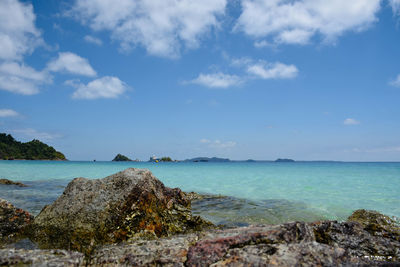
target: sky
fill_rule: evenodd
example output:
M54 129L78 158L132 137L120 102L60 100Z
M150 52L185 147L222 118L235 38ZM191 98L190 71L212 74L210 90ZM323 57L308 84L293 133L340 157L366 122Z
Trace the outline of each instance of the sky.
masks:
M214 156L242 160L250 159L271 160L284 157L299 160L386 161L400 161L400 0L119 0L32 0L0 0L0 132L10 133L19 141L40 140L63 152L69 160L111 160L118 152L134 159L146 160L151 156L170 156L176 160L202 156Z

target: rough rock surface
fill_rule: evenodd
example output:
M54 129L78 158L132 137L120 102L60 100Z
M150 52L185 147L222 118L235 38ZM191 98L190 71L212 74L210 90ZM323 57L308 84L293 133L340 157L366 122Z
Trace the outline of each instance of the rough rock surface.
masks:
M28 213L28 212L21 209L15 207L10 203L4 199L0 199L0 243L7 243L15 240L18 236L22 234L27 225L33 221L33 216Z
M210 227L212 224L196 216L192 216L190 209L190 202L179 188L172 189L164 186L150 171L130 168L102 179L93 179L77 178L70 182L61 196L52 204L45 207L35 219L31 231L31 238L38 243L41 248L62 248L82 251L89 255L93 248L100 244L113 243L131 239L147 237L153 238L168 236L179 233L183 233L193 230L200 230L204 227Z
M354 212L348 219L350 221L358 222L369 232L374 235L379 235L388 236L394 238L398 241L400 241L400 224L396 221L389 217L378 212L361 209Z
M138 240L125 243L104 246L98 249L82 263L76 265L97 266L237 266L400 266L400 244L396 228L390 229L378 230L372 233L368 230L368 220L365 225L352 221L345 222L327 221L310 223L296 222L277 225L268 225L252 226L187 234L153 240ZM14 259L13 264L18 265L17 256L22 254L20 264L27 254L36 259L42 259L41 264L46 266L48 262L41 255L43 251L9 250L0 250L0 264L10 262L10 258ZM70 252L60 252L62 256L62 261L68 263L81 258L81 254L67 254ZM367 218L373 218L375 212L363 211ZM44 254L52 253L47 250L43 250Z
M0 252L0 266L50 266L54 267L59 266L84 266L84 254L77 252L73 252L62 250L24 250L6 249L2 249Z
M8 179L2 178L0 180L0 184L5 185L15 185L21 187L26 187L28 186L24 184L19 182L15 182Z

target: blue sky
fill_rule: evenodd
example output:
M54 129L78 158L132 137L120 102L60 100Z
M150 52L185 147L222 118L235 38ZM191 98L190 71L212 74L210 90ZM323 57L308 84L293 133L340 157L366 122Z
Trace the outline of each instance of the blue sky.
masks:
M154 155L182 159L199 156L216 156L234 159L273 159L287 157L302 160L400 161L400 0L334 0L330 1L318 0L203 0L120 0L32 1L4 0L0 3L0 132L10 133L19 140L28 141L35 138L52 145L72 160L110 160L118 153L145 160Z

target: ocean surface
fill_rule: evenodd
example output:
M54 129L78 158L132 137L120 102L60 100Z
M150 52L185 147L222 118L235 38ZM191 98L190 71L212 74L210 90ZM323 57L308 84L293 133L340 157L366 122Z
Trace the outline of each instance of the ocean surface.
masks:
M326 219L343 221L356 209L372 209L394 217L398 220L400 216L400 163L353 163L331 162L305 162L283 163L265 162L189 163L183 162L159 163L137 162L91 162L25 161L0 161L0 177L23 182L30 187L22 187L0 185L0 198L4 198L18 207L25 209L37 215L44 206L53 202L63 191L68 182L76 177L101 178L131 167L148 169L167 186L180 188L185 191L193 191L201 193L225 196L208 198L202 201L194 202L192 206L194 213L205 217L215 223L230 225L241 225L261 223L280 223L298 220L309 221Z

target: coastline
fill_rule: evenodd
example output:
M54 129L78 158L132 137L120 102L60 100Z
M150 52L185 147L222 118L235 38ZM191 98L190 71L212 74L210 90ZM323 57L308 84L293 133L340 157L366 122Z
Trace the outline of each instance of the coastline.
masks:
M190 202L228 198L224 196L204 195L193 193L184 193L178 188L173 189L166 187L147 170L133 169L126 170L102 179L90 180L82 178L77 178L71 181L57 201L43 209L39 215L34 218L24 211L2 201L1 209L10 215L1 223L9 227L2 228L11 240L16 237L14 242L5 242L0 249L0 264L15 265L25 263L61 266L68 264L77 266L124 265L171 264L177 266L202 266L212 264L269 264L275 266L291 266L293 262L301 262L306 265L325 264L343 265L366 264L372 266L388 263L400 264L400 230L399 223L384 215L373 211L357 210L344 222L330 221L319 221L307 223L299 221L273 225L250 225L243 227L213 226L199 217L191 215ZM98 220L109 214L113 217L113 209L109 210L107 202L114 203L116 197L121 199L116 202L125 205L125 193L119 193L120 197L111 191L119 188L130 192L127 204L134 210L121 208L125 212L115 226L108 226L117 239L102 239L99 235ZM165 221L155 222L153 213L158 213L173 217ZM128 223L129 227L118 234L113 229L119 229ZM101 193L95 187L108 188ZM86 216L95 212L102 216ZM126 234L126 230L133 231L134 235ZM174 232L166 232L160 229L169 229ZM199 227L192 228L194 221ZM25 240L28 236L34 243ZM81 229L81 223L88 225ZM79 238L74 237L76 230ZM187 218L191 218L186 227ZM94 211L91 206L98 206ZM132 219L139 216L140 220ZM95 228L88 227L91 223ZM89 193L91 198L85 197ZM132 202L131 198L138 200ZM17 220L11 218L22 218Z

